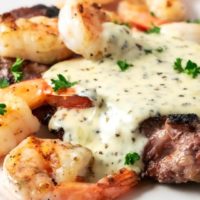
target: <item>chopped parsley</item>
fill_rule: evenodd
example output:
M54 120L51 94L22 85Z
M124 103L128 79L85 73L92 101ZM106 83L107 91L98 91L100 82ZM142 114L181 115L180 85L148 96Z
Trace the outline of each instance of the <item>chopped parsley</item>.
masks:
M156 16L154 12L150 12L151 16L155 17Z
M148 34L160 34L161 28L156 26L154 26L145 32Z
M60 91L58 90L69 88L77 84L79 82L71 82L64 77L63 75L59 74L57 75L58 79L51 79L52 84L54 85L53 89L55 90L53 91Z
M123 60L119 60L118 59L117 64L121 70L122 71L126 71L128 68L134 66L131 64L127 63L127 61Z
M153 53L153 50L151 49L144 49L145 54L147 55Z
M0 103L0 115L4 115L7 111L6 108L6 104Z
M195 63L190 60L188 60L185 67L184 67L182 63L183 59L181 58L177 58L174 64L174 69L180 73L184 73L189 75L193 77L191 78L196 78L200 73L200 67Z
M9 86L9 81L5 78L1 78L0 81L0 88L5 88Z
M162 47L157 47L159 48L155 49L158 53L162 53L164 50L164 48Z
M187 20L187 23L191 23L200 24L200 19L196 19L192 20Z
M24 60L20 58L17 58L15 62L11 67L11 72L14 78L14 81L17 82L21 81L23 77L22 67L23 65Z
M140 157L138 153L134 152L132 153L130 153L126 154L125 159L125 163L123 164L128 165L134 165L136 161L140 160Z

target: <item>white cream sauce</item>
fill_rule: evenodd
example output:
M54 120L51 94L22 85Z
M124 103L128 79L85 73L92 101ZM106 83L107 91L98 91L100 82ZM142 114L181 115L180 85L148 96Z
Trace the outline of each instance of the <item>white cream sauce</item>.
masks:
M144 136L139 133L139 126L141 122L151 116L162 115L188 113L195 113L200 117L200 77L194 79L187 75L178 73L173 69L173 65L177 57L183 58L185 64L189 59L200 64L200 47L199 45L174 38L166 38L161 35L137 33L131 34L129 30L123 26L107 23L106 28L105 37L109 43L108 56L100 61L94 61L83 59L75 59L57 64L44 74L44 78L51 83L50 79L57 77L57 74L62 74L66 77L70 77L70 81L80 81L75 87L78 95L86 96L90 98L94 101L94 108L80 110L59 108L51 120L49 126L50 129L56 130L63 128L65 132L64 140L90 148L94 152L95 161L93 169L94 173L94 180L116 171L124 166L125 155L130 152L137 152L141 157L147 140ZM118 59L125 60L134 65L126 71L122 72L116 63ZM141 160L130 167L140 173L143 167ZM162 48L162 52L158 50Z

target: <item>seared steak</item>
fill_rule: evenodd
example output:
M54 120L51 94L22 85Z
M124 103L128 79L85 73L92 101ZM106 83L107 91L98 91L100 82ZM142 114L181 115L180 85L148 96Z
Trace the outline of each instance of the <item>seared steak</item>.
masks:
M24 61L22 68L23 74L23 80L26 80L36 78L40 78L42 73L48 70L49 66L29 61ZM0 56L0 78L4 78L8 80L10 84L14 83L13 75L12 75L11 71L11 67L12 65L15 61L15 59L5 58L1 58Z
M141 132L146 135L149 139L148 143L145 149L143 158L145 165L145 171L143 175L150 177L162 183L184 183L192 181L195 182L200 182L200 122L197 116L193 114L189 114L187 115L171 115L167 117L157 117L149 119L143 122L141 126Z
M21 8L13 10L9 12L5 13L1 16L2 18L2 20L8 20L10 19L15 20L19 18L29 18L37 16L42 16L51 17L49 18L57 17L59 13L59 9L58 8L54 6L50 7L48 7L44 5L37 5L32 7L26 8Z

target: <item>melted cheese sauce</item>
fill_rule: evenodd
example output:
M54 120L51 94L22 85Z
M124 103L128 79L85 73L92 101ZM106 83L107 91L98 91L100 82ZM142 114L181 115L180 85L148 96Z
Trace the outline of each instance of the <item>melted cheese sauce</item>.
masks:
M195 113L200 116L200 77L194 79L185 74L179 74L173 69L173 65L177 57L183 58L185 64L189 59L196 63L200 64L200 46L196 44L188 42L175 38L167 38L161 35L137 33L131 34L129 30L123 26L115 25L111 23L106 23L104 35L109 44L108 55L103 59L99 61L94 61L83 59L77 59L71 60L57 64L44 74L44 78L50 83L52 78L57 78L57 74L62 74L66 77L70 77L70 81L80 81L75 87L77 94L91 98L94 102L94 108L80 110L59 108L51 120L49 126L50 129L56 130L63 128L65 133L64 140L90 148L94 154L95 160L93 168L94 175L91 179L95 180L118 170L124 166L125 155L130 152L137 152L141 157L147 140L139 131L139 126L142 121L152 116L173 114L190 113ZM133 66L123 73L117 65L117 60L125 60ZM142 160L136 162L133 166L127 166L140 173L143 167Z

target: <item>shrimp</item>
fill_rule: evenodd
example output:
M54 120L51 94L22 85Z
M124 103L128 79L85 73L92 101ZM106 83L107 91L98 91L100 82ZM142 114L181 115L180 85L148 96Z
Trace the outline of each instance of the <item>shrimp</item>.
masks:
M148 8L144 1L138 0L122 0L124 1L120 1L117 11L119 16L122 20L131 24L140 30L145 31L151 28L153 23L154 26L158 26L164 23L166 23L166 21L160 19L154 16L150 13Z
M40 127L40 124L36 117L33 116L31 111L29 107L24 100L19 97L16 96L11 93L7 93L3 91L0 91L0 103L5 105L5 113L2 115L0 115L0 156L1 158L7 154L10 150L16 146L25 138L38 131Z
M176 22L178 23L174 23L166 24L161 26L161 33L164 34L175 37L183 38L181 39L192 41L196 43L200 43L200 25L198 24L192 23L180 22Z
M55 93L50 85L43 79L34 79L32 80L22 81L22 82L14 84L2 90L6 92L7 93L11 93L23 99L28 105L32 110L46 104L52 105L57 107L76 108L83 108L92 107L92 103L91 100L86 97L84 97L76 95L76 90L73 88L69 88L65 90L63 90L57 93Z
M32 110L41 106L47 104L58 107L75 108L86 108L92 106L92 102L88 98L84 97L77 96L74 89L70 88L60 93L54 93L52 89L45 80L41 79L35 79L21 82L0 90L0 103L6 105L6 111L4 115L0 115L0 157L4 157L7 153L24 139L32 134L37 132L40 128L40 124L36 117L32 115Z
M44 64L51 64L65 59L71 56L72 52L68 49L66 47L59 36L57 28L58 19L45 17L42 16L30 18L28 19L20 18L16 20L11 17L6 17L2 16L0 19L0 56L7 57L18 57L29 60Z
M84 183L82 182L87 175L93 159L91 151L81 146L76 146L57 140L39 139L34 137L30 137L25 140L6 157L3 168L5 173L9 177L9 182L15 186L19 193L24 199L41 200L73 200L106 200L115 199L126 192L137 184L138 180L137 176L134 172L127 169L123 169L118 173L104 178L96 183Z
M10 181L22 195L24 199L33 199L37 200L42 199L42 197L53 190L56 186L64 183L77 181L87 175L90 165L92 161L92 155L91 151L78 145L73 147L71 144L65 143L59 140L44 139L40 139L35 137L29 137L23 141L20 145L10 152L5 159L3 168Z
M74 52L78 54L82 55L86 58L97 58L102 57L105 46L105 44L102 38L103 23L109 20L107 15L101 8L100 6L95 3L93 3L89 0L67 0L65 5L60 12L58 25L59 27L59 31L64 42L66 46Z
M181 21L186 19L186 10L185 8L182 0L146 0L147 5L150 11L155 14L158 18L171 22L176 21Z

